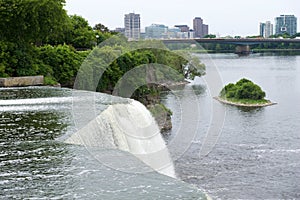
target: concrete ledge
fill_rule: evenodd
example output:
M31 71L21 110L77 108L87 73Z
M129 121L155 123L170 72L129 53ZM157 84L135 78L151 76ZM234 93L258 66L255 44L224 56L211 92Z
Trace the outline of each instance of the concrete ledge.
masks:
M11 87L26 86L30 86L43 85L44 83L44 76L27 76L25 77L14 77L4 78L0 78L0 87Z

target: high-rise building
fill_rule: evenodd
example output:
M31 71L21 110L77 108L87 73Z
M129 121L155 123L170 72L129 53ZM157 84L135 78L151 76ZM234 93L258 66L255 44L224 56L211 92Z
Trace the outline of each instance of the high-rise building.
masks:
M203 37L207 35L208 35L209 30L209 26L205 24L204 23L202 29L203 33L202 31Z
M265 22L267 23L260 23L260 36L265 38L269 38L272 34L273 36L273 24L269 21Z
M168 37L168 27L164 25L160 24L152 24L151 26L145 27L145 35L146 33L145 37L148 38L159 39L163 39Z
M290 35L295 35L297 32L297 18L293 15L281 15L278 17L276 17L276 24L275 31L276 35L287 33Z
M208 28L209 30L208 25L204 24L203 23L203 19L199 17L197 17L193 20L194 36L197 38L202 38L206 35L208 35Z
M265 33L264 37L267 38L268 38L273 35L273 24L269 21L268 20L265 24Z
M193 27L195 35L195 37L197 37L202 38L203 36L203 19L199 17L196 17L193 21Z
M260 34L258 34L262 37L264 37L265 33L265 23L260 23L260 27L259 30Z
M124 22L125 28L125 36L130 40L139 40L140 38L141 27L140 24L140 14L130 13L129 14L125 14Z

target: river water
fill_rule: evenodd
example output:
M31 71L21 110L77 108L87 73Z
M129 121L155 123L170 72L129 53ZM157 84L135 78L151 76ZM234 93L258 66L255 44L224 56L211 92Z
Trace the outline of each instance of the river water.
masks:
M223 84L235 82L244 77L249 79L261 86L269 99L279 104L274 106L254 109L246 109L217 103L212 98L210 87L203 77L195 80L194 84L185 88L194 90L198 100L198 105L190 105L189 108L201 108L198 122L190 120L190 126L193 122L198 124L197 133L188 150L179 157L173 153L176 171L179 177L186 182L196 185L207 190L212 197L223 199L300 199L300 78L300 56L286 56L254 54L243 58L233 54L213 54L209 55L199 55L202 61L207 67L207 76L211 76L209 71L217 69ZM203 157L199 156L204 140L210 127L221 123L212 120L214 115L224 112L222 108L226 109L223 127L215 145L207 156ZM181 125L182 108L178 99L190 97L183 96L181 91L174 91L164 97L165 104L174 111L173 121L174 127L168 139L172 143ZM220 80L214 75L213 79ZM217 111L213 112L213 106Z
M28 88L16 88L0 89L0 199L150 199L205 199L204 193L195 187L176 179L157 173L131 154L112 148L95 148L81 145L71 145L63 143L65 136L71 135L77 131L79 120L75 120L75 116L79 114L74 111L81 111L76 105L91 106L96 116L113 104L127 104L130 100L97 93L88 92L95 100L94 104L87 105L86 96L80 97L77 92L71 90L45 87L30 87ZM80 115L83 119L87 116Z
M140 174L125 172L121 169L116 170L98 161L92 156L95 152L106 157L115 156L114 162L133 164L132 171L138 171L146 166L127 153L101 149L87 152L85 148L61 143L58 138L75 130L72 115L72 106L71 91L67 89L39 88L24 88L0 89L1 98L0 107L0 199L157 199L197 199L202 196L200 191L180 181L180 180L207 191L214 199L300 199L300 70L300 56L287 56L252 54L246 57L239 57L233 54L199 54L200 59L207 65L207 75L203 78L199 78L183 89L176 89L162 96L164 102L173 112L173 129L165 139L174 162L175 169L178 181L155 172ZM245 109L221 104L212 98L215 94L211 85L215 79L215 87L236 81L244 77L248 78L262 87L266 91L268 99L278 103L278 105L263 108ZM103 110L110 100L99 97L98 110ZM176 139L186 137L188 141L182 140L184 147ZM207 138L211 141L203 154ZM193 91L193 96L185 91ZM208 130L213 130L213 138Z

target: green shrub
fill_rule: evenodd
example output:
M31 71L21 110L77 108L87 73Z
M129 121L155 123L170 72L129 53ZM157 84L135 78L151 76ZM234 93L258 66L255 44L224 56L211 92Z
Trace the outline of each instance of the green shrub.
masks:
M40 70L41 74L47 76L52 77L64 86L72 86L75 78L84 58L85 58L87 54L79 53L72 47L67 45L59 45L55 47L48 45L39 48L39 58L43 67Z
M240 80L235 84L231 83L227 85L221 90L220 95L221 97L226 98L243 99L262 100L266 95L264 91L257 85L255 84L251 81L247 79L244 78Z
M57 85L57 81L56 80L55 81L53 77L45 76L44 79L44 85L49 85L54 86L52 85Z
M0 41L0 76L2 77L17 76L21 76L38 75L39 66L38 64L37 53L38 55L37 50L33 45L27 44L17 44L9 42L6 42Z

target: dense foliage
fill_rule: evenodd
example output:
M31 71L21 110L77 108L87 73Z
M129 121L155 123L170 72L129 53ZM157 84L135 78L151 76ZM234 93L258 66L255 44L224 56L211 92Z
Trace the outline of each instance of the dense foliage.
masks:
M256 100L260 100L264 99L265 95L266 95L264 91L257 85L255 84L251 81L247 79L243 78L244 79L239 80L236 84L230 83L223 88L220 93L220 97L227 99L245 99Z
M198 58L188 57L184 58L181 54L172 52L166 49L160 48L151 48L154 42L152 41L147 41L136 44L129 43L117 37L114 38L118 40L114 42L122 45L113 44L104 46L100 48L94 48L92 52L84 62L79 72L79 75L75 87L79 89L90 90L95 90L103 92L112 93L119 96L128 97L132 94L135 98L143 97L148 94L155 95L158 93L156 85L175 82L182 81L186 78L192 78L203 75L205 71L205 66L201 64ZM101 79L99 80L100 75Z
M110 39L107 43L107 39L112 37L115 33L111 32L103 24L99 23L92 28L83 17L75 15L68 16L66 10L64 10L65 0L0 0L0 77L44 75L47 84L53 84L60 83L64 86L72 87L76 77L82 66L87 68L92 73L87 73L83 84L88 88L99 91L112 93L117 84L125 74L135 68L137 72L142 71L139 67L147 64L156 63L171 67L173 71L166 67L156 70L153 69L148 71L153 82L158 83L163 83L167 81L181 81L185 78L193 78L204 74L205 69L204 65L200 63L198 58L188 57L185 58L178 53L176 54L166 49L163 44L159 44L161 48L156 49L157 45L153 45L156 41L147 41L136 44L128 44L126 37L116 37L115 40ZM157 88L155 85L146 83L143 78L135 77L126 78L126 83L134 86L136 90L133 95L137 97L150 94L152 95L157 94ZM96 46L105 40L107 45L102 45L98 49ZM122 95L126 94L126 91L119 90L117 94ZM101 80L97 79L101 73ZM136 45L135 49L131 45ZM83 83L77 81L79 85Z
M111 36L111 32L103 25L99 24L95 27L101 27L101 30L93 30L85 19L77 15L68 16L66 10L64 10L65 0L0 0L0 71L0 77L39 75L44 75L47 83L53 84L59 82L63 85L68 86L72 86L76 75L79 68L84 59L88 54L90 49ZM76 51L83 48L84 52Z
M68 17L66 12L63 8L65 0L0 0L0 31L1 39L7 41L21 43L33 43L40 44L47 40L50 37L60 37L67 24L67 19Z

